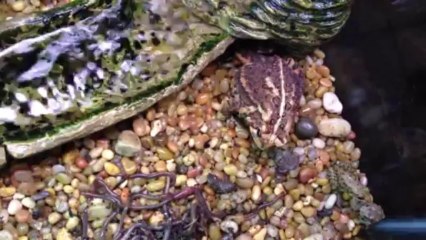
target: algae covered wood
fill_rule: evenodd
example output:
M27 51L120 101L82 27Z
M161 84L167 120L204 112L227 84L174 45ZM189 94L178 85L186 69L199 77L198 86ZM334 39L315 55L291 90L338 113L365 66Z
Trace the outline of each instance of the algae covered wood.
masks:
M13 157L22 158L59 145L70 140L84 136L132 116L150 106L160 99L176 91L191 80L211 61L221 54L233 40L216 28L199 21L178 1L169 1L167 6L157 6L147 1L117 1L92 3L81 10L76 10L73 15L65 14L69 19L69 23L63 20L55 27L34 25L33 29L8 29L7 31L17 33L15 38L9 35L1 35L0 67L2 88L1 95L0 120L2 124L2 137L8 151ZM72 18L80 13L80 20ZM29 36L23 39L22 34Z

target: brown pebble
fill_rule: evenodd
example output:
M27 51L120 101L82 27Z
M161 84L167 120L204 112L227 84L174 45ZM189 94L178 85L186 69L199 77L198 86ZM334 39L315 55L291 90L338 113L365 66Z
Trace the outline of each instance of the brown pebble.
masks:
M302 183L306 183L310 180L316 177L318 173L316 169L311 167L305 167L301 169L299 175L299 181Z
M330 76L330 69L327 67L323 65L319 66L318 66L316 70L317 70L318 73L322 75L322 76L326 78Z
M205 148L205 145L208 140L209 140L209 136L206 134L201 134L197 135L194 139L195 145L194 145L196 149L197 149L201 150Z
M32 177L32 172L29 170L18 170L14 172L12 178L14 180L17 182L33 182L34 180L33 175Z
M151 128L148 121L142 118L138 118L133 121L133 130L136 134L137 135L141 137L141 136L145 136L149 134L151 130Z
M124 190L123 188L120 194L120 198L123 203L127 203L128 200L130 195L130 190L128 188L124 188Z
M20 183L17 188L17 192L21 193L27 196L30 196L36 193L37 191L37 189L34 183L26 182L22 182L24 183Z
M27 210L23 209L16 211L15 217L16 221L20 223L26 223L30 220L31 216L30 212Z
M318 151L319 156L319 160L325 165L328 165L330 161L330 157L327 151L323 150L319 150L321 151Z
M198 95L197 95L196 99L196 103L200 105L203 105L209 103L211 99L211 94L209 93L202 93Z
M217 68L217 65L213 63L211 64L210 64L202 70L201 75L204 77L208 77L212 76L215 72Z
M107 139L98 139L96 142L96 146L101 148L104 149L109 149L110 145L110 141Z
M331 87L332 85L331 79L330 81L328 78L321 78L320 80L320 84L325 87Z
M154 166L154 169L158 172L163 172L167 171L167 166L165 161L159 160L161 161L157 161Z

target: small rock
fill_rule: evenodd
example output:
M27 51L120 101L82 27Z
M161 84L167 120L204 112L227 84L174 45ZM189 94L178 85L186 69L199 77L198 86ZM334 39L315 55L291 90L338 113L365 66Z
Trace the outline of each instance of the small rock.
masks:
M301 210L301 212L303 215L304 216L307 218L314 217L312 216L316 215L316 209L312 207L308 206L307 207L303 207Z
M92 159L96 159L100 157L103 151L103 148L101 147L96 147L94 148L89 151L89 155Z
M67 202L68 201L64 201L57 199L55 203L55 210L60 213L64 213L69 210L69 206Z
M4 198L13 196L16 192L16 188L14 187L1 187L0 190L0 197Z
M237 178L235 183L236 183L237 186L244 189L250 189L252 188L254 184L254 180L251 178L245 177L247 178Z
M19 182L34 182L33 175L32 177L32 172L28 170L18 170L13 173L13 179Z
M167 165L165 161L159 160L161 161L157 161L154 165L154 167L155 171L160 172L166 172L167 170Z
M100 205L94 205L89 207L88 210L88 216L90 221L96 220L100 220L104 219L112 213L111 209L107 208L107 206L103 204L98 204Z
M41 5L41 4L40 0L30 0L30 2L33 6L38 7Z
M25 195L30 196L36 193L37 191L36 185L32 182L23 182L18 185L17 192L18 192Z
M104 149L106 150L103 150L101 154L102 158L107 159L105 160L110 160L114 159L114 153L113 151L109 149Z
M222 230L222 231L235 234L238 232L238 224L235 222L231 220L225 220L220 223L220 227Z
M275 238L278 236L278 231L277 227L276 227L272 225L267 225L267 232L270 237Z
M229 181L223 180L218 178L216 175L209 173L207 177L207 183L212 187L215 192L220 194L229 193L234 191L237 189L235 184Z
M187 176L182 174L178 175L177 174L176 181L175 185L178 186L183 186L185 185L187 180Z
M298 201L295 203L294 204L292 207L294 211L298 211L302 210L303 206L303 202L299 200L300 201Z
M174 156L174 155L171 151L164 147L160 147L156 149L156 151L158 155L158 157L162 160L169 160L173 158Z
M244 233L240 235L235 239L238 240L252 240L252 239L251 235L247 233Z
M151 128L148 121L142 118L138 118L133 121L133 129L136 134L141 137L149 134L151 130Z
M301 169L299 175L299 181L302 183L306 183L310 180L316 177L318 173L318 172L315 168L309 167L305 167Z
M141 142L139 138L134 132L129 130L124 130L119 136L117 142L115 146L115 151L119 154L123 156L130 157L134 156L142 150L142 147Z
M351 126L349 122L343 119L338 118L334 118L330 119L322 119L318 126L319 132L323 135L329 137L346 137L351 131Z
M15 214L15 218L18 223L26 223L30 220L31 216L30 212L28 210L22 209L18 211Z
M66 185L70 184L72 179L71 178L71 177L64 173L61 173L57 174L55 178L56 178L56 180L64 185Z
M52 167L52 171L54 175L61 173L66 172L66 168L63 165L57 164Z
M18 211L22 209L22 205L20 201L16 199L14 199L10 201L8 206L7 210L10 215L15 215Z
M322 240L324 239L322 234L318 233L317 234L313 234L303 239L306 240Z
M159 133L165 130L167 125L165 121L161 119L157 120L156 120L151 123L151 127L150 136L153 137L157 136Z
M259 185L254 185L252 189L251 199L255 202L258 202L261 198L261 189Z
M106 162L104 165L104 169L106 173L107 173L111 176L115 176L119 174L120 174L120 168L116 165L115 164L110 162Z
M318 129L315 123L309 118L305 117L301 117L297 123L295 127L295 133L298 138L303 139L309 139L315 137L318 133Z
M17 12L20 12L24 10L27 5L25 1L22 0L18 0L14 2L11 5L12 9Z
M25 198L21 200L22 205L29 209L31 209L35 208L36 204L34 200L32 198L28 197Z
M151 192L154 192L159 191L163 189L164 189L165 185L165 181L161 180L157 180L150 182L146 185L146 189Z
M137 166L135 162L130 159L126 157L123 157L121 160L122 165L125 172L130 175L135 173L137 170Z
M61 228L58 232L56 239L57 240L73 240L73 238L71 234L70 234L66 228Z
M336 94L332 92L328 92L323 95L323 106L325 110L331 113L340 114L342 113L343 107L343 106Z
M238 169L235 165L231 164L229 164L225 166L223 170L227 175L234 176L237 174L238 170Z
M281 174L285 174L292 170L296 169L299 165L300 161L299 160L299 156L290 151L287 150L275 149L273 154L273 158L275 162L276 166L276 169L277 173Z
M68 230L72 230L78 226L79 222L79 218L75 216L74 216L70 218L69 218L66 224L66 229Z
M13 235L7 230L0 230L0 239L3 240L14 240Z
M335 204L337 200L337 198L336 194L331 194L327 199L324 206L325 206L326 209L330 209L333 208L333 207Z
M219 227L215 224L213 223L209 225L208 234L209 232L209 239L214 240L220 240L222 236L221 237L221 232Z
M6 209L2 209L1 211L0 209L0 224L3 224L8 222L9 216L9 215Z
M325 148L325 144L326 145L324 141L323 140L319 138L314 138L312 142L313 146L319 149L321 149Z
M34 201L37 201L42 200L46 198L50 195L49 192L45 191L42 191L36 194L31 197Z
M267 232L267 229L265 228L263 228L253 236L253 240L264 240L266 236Z

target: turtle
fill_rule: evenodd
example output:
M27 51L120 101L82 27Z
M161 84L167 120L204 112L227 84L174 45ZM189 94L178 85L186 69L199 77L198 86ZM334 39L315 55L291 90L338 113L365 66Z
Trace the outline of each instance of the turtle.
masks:
M167 96L180 90L199 74L207 65L220 56L234 43L244 39L261 42L270 41L287 50L287 56L247 50L239 56L244 63L234 89L233 109L241 119L245 119L258 145L266 147L283 145L296 113L302 91L303 76L294 59L332 39L342 30L351 12L352 0L236 0L232 1L212 0L76 0L62 6L45 11L9 19L0 23L0 140L3 147L3 165L6 155L16 159L26 158L106 128L141 112Z

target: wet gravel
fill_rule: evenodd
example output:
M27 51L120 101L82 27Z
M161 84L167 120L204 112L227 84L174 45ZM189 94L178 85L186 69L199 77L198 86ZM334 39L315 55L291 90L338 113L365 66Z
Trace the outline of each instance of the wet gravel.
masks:
M350 239L356 237L363 226L360 221L362 213L350 204L353 194L347 189L337 189L339 176L331 178L328 172L335 162L348 162L357 167L362 152L354 143L354 133L349 123L341 118L339 106L332 108L329 97L324 108L324 94L334 94L334 78L328 68L323 65L325 54L318 50L301 62L306 75L305 89L298 121L285 148L272 153L258 150L252 141L247 130L227 114L231 85L237 62L213 63L190 85L180 92L163 100L131 120L81 140L77 140L69 150L47 154L45 160L33 164L15 163L0 175L0 240L71 239L133 239L132 236L144 236L148 239L193 239L252 239L256 240L273 239ZM365 187L367 178L358 171L353 171L355 182ZM372 203L372 196L367 192L363 197Z

